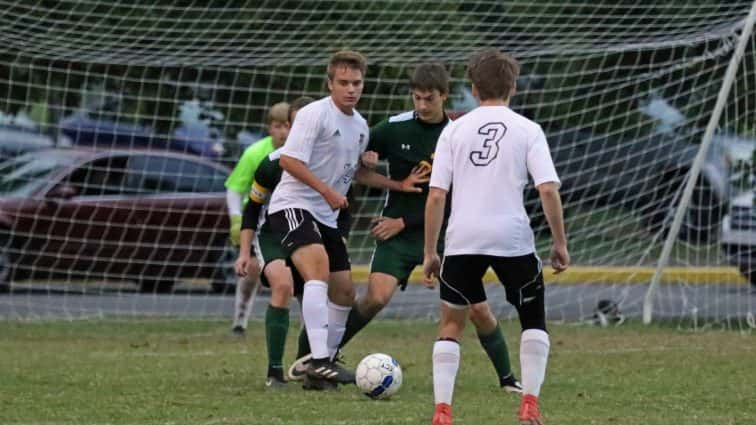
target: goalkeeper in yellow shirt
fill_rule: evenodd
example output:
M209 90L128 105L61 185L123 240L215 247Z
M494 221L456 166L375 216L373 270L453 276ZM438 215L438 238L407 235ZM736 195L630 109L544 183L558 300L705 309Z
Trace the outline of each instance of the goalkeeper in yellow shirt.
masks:
M262 160L275 150L283 146L288 135L290 125L288 121L289 103L282 102L274 104L270 109L266 119L268 136L258 141L246 149L225 183L228 213L230 220L230 242L235 247L239 246L243 207L252 186L255 172ZM234 319L231 332L242 337L245 333L251 305L250 301L253 291L256 287L260 272L260 265L255 261L249 261L246 276L237 281L234 306Z

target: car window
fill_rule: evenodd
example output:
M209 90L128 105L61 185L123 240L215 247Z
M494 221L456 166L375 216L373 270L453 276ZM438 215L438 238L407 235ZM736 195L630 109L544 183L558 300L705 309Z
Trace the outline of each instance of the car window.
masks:
M71 186L75 189L78 196L90 196L119 195L131 193L129 189L125 184L124 179L125 166L128 158L121 156L98 159L85 164L81 166L71 173L67 179L67 184Z
M158 156L140 155L131 158L129 162L128 185L136 191L142 193L179 192L221 192L225 190L223 183L226 176L221 172L210 166L189 160Z

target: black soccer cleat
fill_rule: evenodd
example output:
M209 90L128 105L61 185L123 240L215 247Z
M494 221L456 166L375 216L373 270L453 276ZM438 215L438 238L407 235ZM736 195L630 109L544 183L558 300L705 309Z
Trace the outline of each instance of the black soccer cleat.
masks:
M355 374L337 363L326 358L327 359L312 359L309 363L306 374L309 378L317 380L320 379L333 382L340 384L355 384Z
M303 378L303 382L302 387L304 390L317 391L324 391L337 390L337 383L323 379L313 378L305 374Z
M234 336L240 337L244 337L246 333L246 332L245 328L240 325L239 325L232 327L231 334Z
M500 378L500 387L506 392L510 394L522 394L522 387L519 381L515 377L513 373L510 373L509 375Z

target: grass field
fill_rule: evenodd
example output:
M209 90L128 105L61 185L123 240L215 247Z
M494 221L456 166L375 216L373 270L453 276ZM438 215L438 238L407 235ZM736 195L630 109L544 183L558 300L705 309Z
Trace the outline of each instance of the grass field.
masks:
M229 337L227 321L149 320L99 320L67 322L4 322L0 331L0 424L309 424L429 424L433 404L430 353L436 325L425 322L382 321L371 325L348 346L347 361L352 366L367 352L383 351L396 356L406 372L404 386L392 401L371 401L349 386L330 393L306 393L295 385L282 392L267 392L263 386L266 363L263 326L258 322L251 323L246 339ZM598 424L745 424L756 424L756 338L750 333L715 331L693 333L666 328L629 324L621 328L605 329L568 325L551 325L552 349L541 405L547 425ZM516 424L517 398L499 392L492 368L469 328L462 346L462 363L454 399L455 424ZM514 361L517 365L518 329L514 322L503 323ZM292 323L286 361L293 357L296 329Z

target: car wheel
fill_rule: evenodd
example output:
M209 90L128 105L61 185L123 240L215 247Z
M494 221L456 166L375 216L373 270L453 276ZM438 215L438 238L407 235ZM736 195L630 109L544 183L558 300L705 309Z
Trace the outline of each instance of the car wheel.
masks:
M147 279L143 279L138 283L139 287L139 291L142 293L169 293L173 290L174 283L173 281L165 280Z
M233 293L235 289L237 278L234 269L234 265L237 255L237 249L231 246L227 246L218 262L213 276L211 280L211 287L213 291L220 294Z

